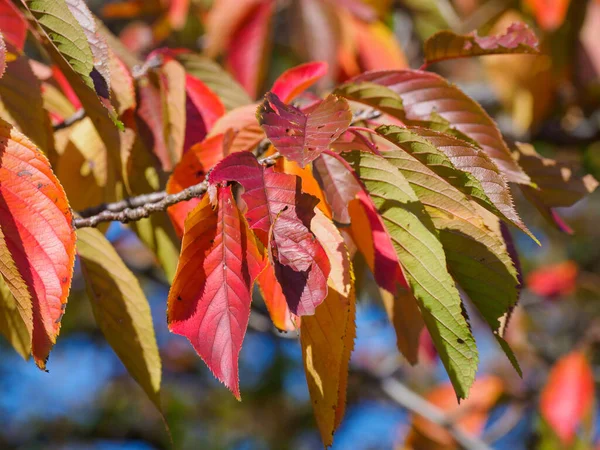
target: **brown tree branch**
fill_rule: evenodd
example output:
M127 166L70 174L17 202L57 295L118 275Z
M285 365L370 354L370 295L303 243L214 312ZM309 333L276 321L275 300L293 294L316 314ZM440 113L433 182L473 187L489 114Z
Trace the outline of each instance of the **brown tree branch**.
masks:
M99 205L80 212L73 222L75 228L95 227L104 222L118 221L122 223L127 223L133 221L137 221L147 217L154 212L164 211L169 207L181 202L200 197L205 194L208 188L208 182L205 180L197 184L189 187L175 194L168 194L164 191L150 193L137 196L126 199L113 203ZM280 155L276 153L272 155L258 160L261 164L267 167L274 165Z

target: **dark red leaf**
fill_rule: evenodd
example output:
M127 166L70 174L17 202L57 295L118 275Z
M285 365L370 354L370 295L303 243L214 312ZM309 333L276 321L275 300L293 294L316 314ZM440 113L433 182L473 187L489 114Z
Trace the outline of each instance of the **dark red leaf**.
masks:
M184 148L184 153L193 145L203 140L214 125L217 119L225 114L225 109L219 97L213 92L200 80L186 73L186 126Z
M27 33L27 23L21 13L11 0L0 0L0 29L5 39L11 43L20 50L23 49Z
M279 152L287 158L297 162L303 167L315 159L324 151L328 149L333 141L346 131L352 120L352 114L346 100L333 95L329 96L308 114L290 105L285 105L274 93L266 93L265 99L257 113L258 119L267 136Z

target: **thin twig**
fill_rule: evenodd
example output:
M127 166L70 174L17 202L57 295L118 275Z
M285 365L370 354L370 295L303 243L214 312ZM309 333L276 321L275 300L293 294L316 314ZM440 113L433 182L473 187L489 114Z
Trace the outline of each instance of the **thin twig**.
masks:
M439 408L408 388L394 377L388 377L381 380L381 388L390 398L410 411L423 417L433 423L442 427L449 432L457 443L466 450L493 450L485 442L478 438L464 432L455 425L453 420Z
M70 116L63 120L63 121L53 125L53 129L55 132L66 128L85 118L86 114L85 109L81 108L74 113Z
M129 198L118 202L96 206L81 212L78 217L74 219L73 224L75 228L95 227L104 222L118 221L122 223L127 223L133 221L137 221L149 217L153 212L164 211L169 207L181 202L200 197L205 194L208 188L208 183L206 179L195 185L189 187L175 194L168 194L164 191L151 193ZM279 156L279 152L259 160L261 164L268 167L274 165Z

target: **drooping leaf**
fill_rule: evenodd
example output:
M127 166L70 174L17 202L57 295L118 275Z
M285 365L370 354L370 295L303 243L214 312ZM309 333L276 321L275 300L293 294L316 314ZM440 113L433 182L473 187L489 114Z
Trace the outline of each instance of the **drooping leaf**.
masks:
M129 224L140 239L156 256L165 273L167 280L171 283L175 274L180 250L180 241L167 212L160 211L153 213L149 217ZM161 170L159 160L143 144L138 137L133 144L126 161L126 186L128 190L128 195L133 196L163 190L166 182L166 174ZM181 220L181 231L182 233L185 216Z
M168 171L172 169L177 162L177 156L172 153L167 141L166 128L166 123L168 119L168 114L166 110L166 104L162 100L160 87L153 83L151 77L144 77L138 81L139 102L139 106L136 112L138 116L144 123L144 128L140 127L140 134L144 136L148 135L148 139L147 146L151 148L161 162L163 169Z
M288 103L314 84L327 73L328 66L326 62L311 62L299 65L287 70L279 76L273 84L271 91L281 99L284 103Z
M161 362L155 336L149 304L135 275L129 270L108 240L98 230L87 228L78 230L77 235L77 250L96 322L106 339L125 366L130 374L143 389L160 411Z
M424 44L425 64L430 64L444 60L457 58L499 54L539 54L538 47L539 43L533 31L524 22L517 22L510 25L504 34L480 37L476 31L467 35L459 35L449 30L440 31L426 40Z
M550 373L548 380L541 393L540 406L541 415L548 423L565 446L572 444L578 429L586 417L592 413L595 389L595 383L592 369L585 354L580 351L575 351L563 357L555 364Z
M0 332L14 349L21 356L26 360L31 356L31 329L28 328L23 319L16 301L13 295L2 277L0 277Z
M267 265L257 278L257 283L270 316L273 323L276 328L283 331L293 331L299 328L300 322L300 318L291 312L281 285L277 279L273 266Z
M466 195L491 212L516 226L535 239L522 221L514 207L510 190L503 175L485 153L467 142L447 134L420 127L401 128L396 126L382 126L377 129L378 133L394 144L405 150Z
M380 215L393 244L409 285L419 305L421 313L459 398L466 398L474 378L478 360L477 349L466 319L463 317L461 300L453 280L447 270L447 264L443 248L436 231L423 206L400 171L382 157L362 152L351 152L343 155L364 185L373 203Z
M101 98L110 99L111 80L109 60L109 49L104 37L99 34L96 20L87 6L84 0L65 0L69 10L83 31L90 49L92 53L94 69L89 74L93 82L95 90Z
M579 274L579 269L577 265L574 261L569 260L558 263L546 265L540 267L529 273L526 279L527 288L536 295L552 299L558 298L572 294L577 289L577 278Z
M0 271L15 298L24 321L30 330L33 324L32 352L37 365L45 369L46 360L60 330L60 321L64 312L71 283L75 253L75 233L72 227L72 215L64 192L45 157L30 141L6 122L0 120L0 178L2 182L0 189L0 230L3 236L0 247L3 262L0 266ZM28 312L28 304L32 305L33 317ZM20 279L28 286L24 292Z
M0 29L6 41L10 42L19 50L23 49L27 34L27 23L21 12L18 9L11 0L0 0Z
M344 378L348 371L349 356L353 348L355 332L354 316L355 312L355 303L354 283L350 259L343 239L336 227L325 215L319 212L312 223L312 229L325 250L331 265L331 271L328 282L329 288L327 297L321 305L315 309L315 315L303 317L300 337L305 370L314 412L324 445L329 447L332 443L333 434L339 424L338 418L343 418L346 400L346 388Z
M313 161L313 173L325 195L332 212L332 216L334 220L341 224L346 224L350 223L350 216L348 212L348 205L356 196L360 190L360 186L353 176L342 163L330 155L324 154Z
M50 120L44 108L41 84L31 68L30 61L25 54L19 54L17 58L9 63L6 72L0 80L0 98L2 105L8 116L7 120L15 125L41 149L49 156L52 152L54 145ZM10 52L14 47L9 43L8 48Z
M521 186L523 193L548 221L563 231L570 232L569 228L552 208L571 206L587 195L595 191L599 183L593 176L589 174L582 176L576 174L574 168L551 159L545 158L538 154L532 145L518 143L517 148L518 160L522 167L527 171L537 188L526 186Z
M186 73L186 119L185 140L183 148L184 152L188 150L191 146L200 142L205 138L207 133L211 130L218 119L225 114L225 108L219 97L200 80Z
M260 126L256 117L257 104L250 104L231 110L217 120L207 136L210 136L225 133L231 130L234 134L229 147L230 152L234 153L242 151L253 151L260 143L265 138L265 134Z
M190 214L186 222L181 255L176 275L168 299L168 319L170 331L188 338L196 350L217 378L223 382L239 400L238 356L246 330L250 313L251 292L254 281L264 266L264 259L256 241L238 210L229 187L218 187L218 211L213 211L207 195Z
M208 58L194 53L181 52L176 55L176 59L183 65L188 74L202 81L210 89L218 95L226 109L229 110L245 105L252 101L246 92L219 64Z
M274 93L266 93L265 99L257 113L258 120L269 139L278 151L287 158L297 162L303 167L315 159L324 151L348 128L352 119L352 114L346 101L334 95L329 96L313 110L308 115L291 105L285 105Z
M238 81L245 89L251 98L255 98L266 74L265 65L269 57L271 26L271 22L276 3L272 0L266 0L257 4L232 36L227 56L227 65Z
M291 312L297 315L309 315L325 298L327 291L327 279L330 269L325 252L308 227L314 214L315 198L302 192L300 178L289 174L275 172L272 168L264 169L250 152L233 153L216 166L210 173L209 183L220 183L235 180L245 188L242 197L247 207L245 214L249 224L263 244L268 247L276 277L280 284Z
M182 159L175 168L167 184L167 193L171 194L179 192L188 187L202 182L205 178L208 171L216 165L224 157L224 145L225 135L221 134L206 139L206 140L191 147L184 155ZM185 202L181 202L168 208L168 213L178 234L182 237L184 228L184 223L188 215L196 206L200 202L197 198Z
M404 111L404 115L400 119L409 124L420 125L435 123L451 123L451 127L463 133L479 144L484 151L501 170L508 180L514 182L522 184L529 184L530 180L513 158L496 125L479 104L474 101L455 86L449 83L439 75L428 72L413 70L400 70L396 71L383 71L366 73L354 78L353 82L367 81L388 87L401 97Z
M166 141L173 163L178 162L182 157L184 146L186 127L186 74L182 65L174 60L167 60L160 70L161 92L166 115L165 122L165 135Z

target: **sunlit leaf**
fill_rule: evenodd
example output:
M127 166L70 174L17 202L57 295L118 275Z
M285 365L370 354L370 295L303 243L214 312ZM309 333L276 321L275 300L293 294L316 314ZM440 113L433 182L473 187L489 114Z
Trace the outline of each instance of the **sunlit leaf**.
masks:
M336 227L324 214L318 213L313 220L312 229L325 250L331 265L328 294L322 305L316 308L314 315L302 317L301 342L304 365L315 417L325 446L332 445L333 434L344 414L346 399L346 389L344 377L348 371L349 356L353 348L355 332L354 316L355 312L355 298L353 278L350 259L343 239Z
M565 19L571 0L525 0L525 2L532 10L540 27L547 31L554 31L562 25Z
M144 390L156 407L160 409L161 362L155 336L149 304L136 277L126 266L113 247L100 231L89 228L77 230L77 250L96 322L108 342L119 357L131 375Z
M478 360L477 349L466 319L463 317L461 300L453 280L447 270L447 263L442 245L432 223L411 187L401 173L391 164L381 157L361 152L344 153L344 158L349 162L363 183L373 203L381 216L386 229L391 239L407 280L419 305L421 313L459 398L466 398L474 378Z
M535 239L522 221L514 207L510 190L501 172L485 153L467 142L446 134L419 127L402 128L395 126L381 126L377 130L380 134L394 144L405 150L455 187L485 208L516 226Z
M430 64L443 60L466 57L497 54L539 54L538 47L539 43L533 31L525 23L517 22L510 25L504 34L481 37L476 32L466 35L460 35L448 30L440 31L425 41L424 45L425 63Z
M416 125L425 125L433 123L444 124L451 123L450 127L463 133L479 144L484 151L500 169L509 181L524 184L529 184L530 180L513 158L496 125L479 104L472 100L458 88L447 81L439 75L428 72L412 70L401 70L397 71L383 71L366 73L355 78L351 81L358 82L367 81L385 86L397 93L402 99L404 114L400 119L408 123Z
M324 151L348 128L352 119L352 114L346 101L334 95L329 96L307 115L294 106L284 104L274 93L267 93L257 115L260 123L267 136L278 151L286 157L297 162L303 167L315 159Z
M285 103L289 103L295 98L315 83L327 73L327 62L311 62L296 66L282 73L273 84L271 91L281 99Z
M259 252L258 245L238 210L229 187L218 188L218 210L213 212L207 195L192 212L186 221L181 255L176 275L169 293L168 306L168 319L170 331L188 338L196 350L217 378L227 386L238 399L240 398L238 368L238 357L249 319L252 286L256 277L264 266L263 255Z
M271 21L275 8L275 1L267 0L258 4L232 36L226 60L229 69L253 99L256 96L266 73L264 66L269 57L271 26Z
M175 168L167 184L167 192L171 194L179 192L188 187L202 182L205 178L208 171L218 163L224 156L224 145L225 135L221 134L206 139L206 140L191 147L184 155L182 159ZM196 206L200 201L197 199L192 199L186 202L181 202L168 208L168 213L178 234L183 236L184 223L188 215Z
M3 238L0 242L1 263L0 271L15 298L20 311L28 329L33 325L32 353L39 368L45 368L47 358L60 330L60 322L65 309L72 277L75 252L75 233L71 225L72 215L64 192L43 154L26 138L3 120L0 124L1 145L0 150L0 224ZM29 314L27 305L32 305L33 317ZM23 290L21 280L25 281L27 289Z
M27 34L27 23L21 12L18 9L11 0L0 0L0 29L5 40L10 42L19 50L23 49Z

